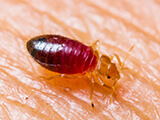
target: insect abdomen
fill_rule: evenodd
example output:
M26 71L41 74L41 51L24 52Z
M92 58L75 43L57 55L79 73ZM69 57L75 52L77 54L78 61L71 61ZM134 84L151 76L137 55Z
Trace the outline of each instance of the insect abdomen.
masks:
M98 58L95 56L92 48L81 43L75 40L70 39L59 35L42 35L44 36L39 36L34 38L27 42L27 48L29 52L32 56L39 64L52 71L65 74L72 74L81 73L89 70L93 70L96 66L98 61Z

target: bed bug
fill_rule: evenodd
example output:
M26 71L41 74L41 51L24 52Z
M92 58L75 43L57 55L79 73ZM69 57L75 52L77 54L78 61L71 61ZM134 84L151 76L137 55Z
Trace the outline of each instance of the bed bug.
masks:
M90 46L85 45L82 43L76 40L71 39L60 35L53 35L49 34L51 35L44 35L38 36L33 38L27 42L27 48L29 52L36 62L38 62L41 66L45 67L45 68L55 72L60 73L60 75L53 77L63 77L68 75L71 76L75 74L87 75L88 77L92 78L91 94L90 97L92 107L94 107L94 105L92 101L93 87L94 82L96 82L103 86L108 87L112 89L111 96L113 94L115 86L117 82L120 78L119 70L117 69L116 64L112 62L113 57L117 58L118 62L120 66L120 69L122 69L124 65L124 61L123 64L120 60L119 56L116 54L110 55L112 56L102 55L100 58L99 51L99 42L98 40ZM105 85L102 78L111 79L115 82L114 83L112 87Z

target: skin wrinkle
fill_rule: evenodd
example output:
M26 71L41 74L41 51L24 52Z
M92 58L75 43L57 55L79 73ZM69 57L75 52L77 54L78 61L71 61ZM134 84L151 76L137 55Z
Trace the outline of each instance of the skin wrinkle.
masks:
M120 99L116 99L120 96L116 97L116 95L113 96L115 97L114 100L115 102L113 103L117 104L117 102L120 107L118 107L118 109L123 108L121 111L123 111L127 109L125 108L131 108L129 106L125 104L120 101L118 100ZM113 109L112 111L111 107L112 109L111 105L109 105L109 102L108 105L110 106L106 106L105 107L105 103L102 101L103 102L99 102L101 103L101 107L104 109L107 109L107 112L111 114L112 114ZM122 113L116 113L119 115L124 114ZM113 119L115 115L113 113L112 118L113 116L112 120ZM118 91L120 90L118 89L117 89ZM126 114L126 110L125 112L125 114ZM110 96L105 96L108 97ZM126 115L127 116L128 116L128 114ZM118 93L117 92L117 94L118 94ZM116 111L116 110L115 109L115 111ZM116 119L116 118L115 117L115 119ZM118 119L118 118L117 117L117 119Z
M22 84L24 89L28 89L29 88L33 90L38 90L39 91L39 89L36 89L27 85L27 86L24 84L20 82L19 82L19 86L22 86ZM40 101L41 99L37 99L39 102L36 103L38 103L41 102L41 105L43 105L43 103L45 103L44 101ZM32 96L35 93L33 91L30 91L30 95L27 96ZM59 116L60 119L60 115L58 113L56 113L58 117ZM41 93L44 93L41 91ZM16 93L18 93L17 91ZM36 98L36 96L34 96ZM20 104L21 102L19 102ZM12 93L12 94L14 94ZM15 79L14 79L15 80ZM17 82L17 81L16 82ZM25 87L26 86L26 87ZM17 89L18 90L18 89ZM17 102L18 102L18 101ZM49 109L50 110L50 109ZM55 111L54 111L55 112ZM54 114L55 114L55 113Z
M149 81L148 82L149 78L146 78L145 81L146 82L150 85L151 82L153 86L154 85L153 88L157 88L158 90L159 86L153 83L155 82L153 81ZM131 74L135 74L137 76L135 77L142 78L144 79L141 74L137 72L132 70L133 71L130 71ZM145 65L141 65L141 68L138 67L138 65L136 66L136 70L147 69ZM136 60L133 60L135 59L131 57L132 59L133 64ZM142 73L145 75L146 75L148 74L144 74L145 72ZM137 62L135 64L139 64ZM139 60L139 62L140 62L140 61Z
M110 10L109 9L108 10L103 7L100 7L100 5L97 5L95 4L94 3L92 4L90 1L91 5L95 6L103 11L103 10L107 12L107 14L109 14L109 15L113 15L113 18L114 16L117 17L123 20L122 21L126 21L124 23L128 23L136 27L135 28L138 28L138 31L140 29L140 32L142 32L142 33L146 33L145 35L149 34L149 35L154 37L156 41L157 40L158 41L158 38L156 39L156 37L154 37L154 35L151 34L149 34L149 32L146 32L145 30L141 30L142 28L138 27L137 25L135 25L129 22L128 22L130 19L129 20L127 19L127 20L124 19L123 17L121 17L119 15L117 16L117 13L114 13L113 10ZM87 1L88 2L88 1ZM115 7L116 8L116 7ZM128 11L127 11L128 12ZM133 13L132 13L133 14ZM135 17L136 18L136 17ZM128 20L128 21L127 20Z
M65 24L63 23L65 22L62 22L55 17L53 15L46 12L40 10L36 8L30 4L28 3L30 2L24 2L28 4L26 5L29 5L31 9L33 9L37 15L37 11L41 17L41 15L47 15L48 19L49 18L54 22L58 24L63 26L63 28L66 28L66 30L69 26ZM64 26L64 25L65 25L66 26Z
M159 108L155 107L154 108L157 113L156 116L157 114L157 118L160 118L160 115L158 114L159 112ZM154 103L154 102L151 101L154 106L156 106Z
M65 113L68 114L69 113L72 114L73 117L72 120L74 117L81 118L85 119L85 117L82 117L80 116L81 114L78 113L76 111L74 112L74 109L72 110L72 108L71 105L69 106L69 105L66 106L68 110L68 112ZM78 99L77 99L77 96L76 99L77 101L79 101L79 103L85 102ZM72 98L74 98L75 99L75 96L72 95L71 94L68 94L72 96ZM68 104L70 104L68 100ZM68 117L67 119L69 119ZM75 101L74 101L75 102ZM72 113L73 113L73 114Z
M10 24L8 23L10 22L5 23L7 24L4 29L5 32L5 30L20 37L22 40L25 39L25 35L24 37L19 30L14 27L14 25Z
M30 6L34 11L39 12L39 15L43 14L48 16L47 17L51 19L53 21L59 25L61 25L62 26L64 30L63 29L64 33L67 31L67 33L71 34L70 33L72 32L69 31L71 28L73 32L74 31L81 32L81 31L71 27L72 26L67 25L66 23L62 22L55 17L53 15L43 11L43 12L33 7L31 4L27 3L29 6L30 4ZM73 37L72 35L72 38L75 38L74 36L76 36L75 33ZM76 37L77 38L78 38L80 37ZM77 39L79 40L81 39ZM69 27L69 30L68 29ZM44 32L43 33L44 35Z
M144 112L144 114L140 108L137 108L139 107L134 105L137 105L133 103L136 103L141 102L139 101L134 101L134 98L131 102L131 100L127 100L127 98L120 95L116 96L118 97L114 96L119 100L119 103L121 100L121 104L123 104L129 108L133 108L131 109L137 112L135 113L140 117L142 117L143 114L144 118L148 118L149 120L149 116L146 115L147 112ZM142 94L141 93L137 93L140 94L136 96L142 96ZM146 104L149 105L149 103ZM129 89L128 91L130 91ZM150 106L152 106L151 104ZM124 88L124 87L123 86L123 88ZM133 91L133 90L132 89L132 91ZM143 98L144 98L144 97L143 96ZM139 104L140 104L141 103L139 103ZM141 107L142 107L142 106L141 105Z
M69 95L74 96L72 98L73 100L75 96L76 98L75 100L76 101L74 102L79 101L79 103L86 102L84 103L86 104L81 107L86 108L84 107L89 105L88 104L87 102L83 100L79 100L79 98L77 98L78 97L71 94L67 92L68 95L71 96ZM91 109L89 106L86 111L87 112L88 111L90 112L86 114L92 114L92 116L94 115L94 117L91 118L93 118L98 119L94 114L99 114L100 111L96 111L99 113L95 113L94 111L90 111ZM104 118L102 117L98 118L100 119ZM85 117L82 118L85 119ZM81 114L80 112L79 114ZM82 115L83 115L83 114L82 113ZM95 118L95 117L96 117L97 118Z
M19 110L21 108L25 109L25 111L28 111L29 108L29 111L33 111L37 113L41 115L42 119L44 116L44 118L48 118L49 117L44 114L36 110L36 112L35 109L29 106L25 106L27 105L20 103L22 102L16 101L14 101L8 98L7 99L3 96L5 95L0 94L1 95L1 99L5 99L6 103L9 102L7 103L12 103L13 105L13 103L18 107L19 105ZM5 108L9 110L6 111L8 111L7 113L10 114L8 113L10 110L9 109L7 105L1 104L4 106L5 106ZM12 116L11 114L10 116ZM24 107L23 108L23 106L24 106ZM21 109L21 110L22 110L23 109ZM42 118L42 116L43 116L43 117Z
M24 27L20 32L20 24L16 27L8 22L4 23L0 29L1 33L6 34L5 30L8 32L10 37L15 37L9 40L9 37L5 37L6 35L1 38L1 40L11 41L12 40L13 47L8 45L10 47L15 50L15 53L11 55L9 49L5 51L5 46L1 45L4 49L1 49L0 53L2 58L6 59L6 63L0 66L0 71L2 71L0 79L3 81L3 79L8 80L8 86L10 85L11 79L16 84L24 88L28 95L30 100L34 96L40 100L36 103L42 103L41 107L47 107L43 110L54 111L54 104L56 105L56 101L53 105L47 101L44 97L43 101L40 95L42 94L51 99L57 99L57 103L57 107L58 106L65 110L69 106L63 106L63 104L74 103L77 108L83 110L87 108L86 113L84 112L78 113L75 108L70 107L70 110L63 114L63 113L56 118L60 117L60 119L66 118L71 119L76 119L78 114L80 119L85 119L85 117L90 117L94 119L94 114L98 120L99 119L131 119L137 118L142 119L159 119L159 104L158 94L160 90L158 85L159 81L159 70L155 64L159 64L158 59L152 64L152 57L150 57L148 60L147 55L152 56L159 57L160 56L153 51L154 46L149 48L149 42L151 41L155 44L159 44L157 37L144 30L140 28L140 32L137 24L136 28L129 22L125 18L119 19L116 14L112 13L108 13L99 7L92 6L97 13L101 15L100 10L105 12L101 14L105 14L117 20L119 24L124 23L123 26L127 27L127 31L131 31L133 36L139 34L133 38L140 40L136 42L141 41L142 45L140 49L145 50L147 47L147 51L145 52L146 56L142 55L144 63L142 63L141 59L136 58L136 53L133 52L137 50L136 46L132 51L130 56L125 65L125 67L129 67L131 70L124 70L123 72L119 72L125 77L121 77L116 87L114 98L114 103L115 108L110 107L109 111L106 107L110 106L102 101L109 101L109 92L105 90L101 86L97 85L94 89L95 92L100 92L99 88L102 89L103 93L106 98L98 98L94 92L93 100L96 104L94 111L91 111L90 104L89 100L90 85L85 86L84 98L89 98L85 100L85 101L77 95L75 96L73 93L81 95L83 94L77 89L79 88L69 86L70 91L66 94L63 90L63 85L67 86L63 78L60 80L62 83L61 87L58 83L56 88L54 85L54 79L53 84L48 83L46 84L47 79L37 78L38 74L43 75L43 71L39 65L34 62L28 55L27 51L24 51L25 47L26 46L22 47L22 42L25 42L29 39L28 36L35 36L39 34L48 33L45 29L45 26L40 27L32 25L35 29L44 28L44 30L39 30L38 34L32 29L32 34L31 35L23 31ZM93 36L92 29L88 29L86 33L80 29L76 29L72 26L69 25L61 19L61 20L55 15L47 11L43 12L43 11L37 8L28 1L23 2L19 1L22 5L23 3L26 8L22 10L25 16L25 12L28 9L34 13L32 14L38 14L36 21L38 20L40 15L46 15L48 19L52 21L62 27L62 29L59 29L57 33L63 34L64 33L68 34L69 37L71 37L70 33L71 30L74 38L74 35L78 36L78 40L82 41L87 44L89 39L91 41L88 43L93 43L94 36L98 36L98 34ZM117 51L122 61L125 58L126 50L122 50L122 48L118 47L118 44L126 47L129 48L129 44L123 45L125 44L120 42L119 43L120 39L114 40L116 39L108 38L114 41L115 45L104 44L104 40L100 36L101 45L105 46L107 50L115 52ZM51 89L51 93L45 91L46 88L38 89L37 87L33 88L31 84L32 82L41 83L49 89ZM87 21L94 25L94 29L98 28L97 31L101 29L95 21L89 20ZM147 87L144 91L140 90L135 86L136 82L139 82L143 85L139 88L143 89L145 85ZM37 118L43 114L37 109L30 110L34 111L31 116L35 113ZM26 111L30 111L27 106L29 105L14 105L20 108L26 107ZM50 117L46 116L41 119L52 119L56 116L52 114ZM28 83L22 80L30 79L31 81L27 86L24 84ZM60 94L62 98L58 100L56 94ZM131 116L127 117L129 113L125 113L127 109L130 112ZM83 87L86 82L83 82L82 86L78 87L83 90ZM32 90L39 91L38 95L34 95L36 94ZM83 21L83 25L84 23L87 28L88 23ZM9 106L15 103L11 101L10 99L10 105L5 105ZM90 5L81 4L86 8ZM149 91L152 95L144 94ZM24 26L31 23L24 22ZM119 35L115 29L115 33L111 33ZM142 107L147 110L138 109ZM106 33L109 35L109 28ZM123 40L126 37L120 36ZM15 78L13 73L17 73ZM87 10L85 15L89 14ZM12 86L14 90L17 87ZM6 99L5 93L3 99ZM18 95L17 100L18 101L20 97ZM109 114L104 114L103 111L104 111ZM106 53L103 49L101 52ZM158 70L156 74L154 70ZM145 100L141 99L145 96ZM102 34L105 34L105 32L102 31ZM10 13L8 17L10 20ZM7 77L5 79L4 73ZM136 99L139 100L137 104ZM116 105L115 102L119 104L120 105ZM150 110L147 109L151 106ZM32 5L29 7L26 5ZM55 33L52 30L51 33ZM20 57L18 60L16 57ZM69 84L73 84L70 81ZM136 92L138 89L138 95ZM145 106L146 103L149 106ZM31 61L30 62L26 59L28 59ZM19 94L23 95L25 93ZM24 54L27 58L24 57ZM151 66L152 68L147 67ZM19 78L24 77L23 79ZM129 85L129 88L126 86ZM14 5L14 1L12 4ZM130 63L132 67L130 67ZM72 85L76 85L76 83ZM80 82L76 82L79 84ZM11 118L14 116L10 116ZM5 56L3 55L8 54Z
M27 69L22 66L22 67L21 66L16 66L14 65L14 66L12 66L12 68L7 66L4 67L2 66L1 71L5 72L6 75L9 73L7 71L9 71L10 70L11 71L13 68L14 67L14 69L16 69L19 68L21 71L25 71L28 74L32 75L32 71L28 71L26 70ZM11 63L6 63L10 65L13 65ZM6 70L5 70L6 69ZM7 70L8 69L8 70Z
M57 99L57 102L58 104L63 104L60 102L60 103L58 103L58 101L63 101L65 99L61 97L61 99L59 99L59 100ZM75 99L75 96L72 95L72 98ZM82 103L82 101L79 102ZM68 105L67 107L69 107ZM63 100L60 100L63 99ZM66 114L67 114L67 111ZM69 108L68 108L70 110ZM69 94L70 95L70 94ZM78 100L79 101L79 100ZM64 101L65 102L65 101ZM69 102L68 102L69 103ZM64 105L63 106L64 106ZM69 112L69 111L68 112Z
M5 73L9 79L9 77L12 78L12 81L18 82L18 84L20 84L23 85L24 88L27 88L30 87L29 85L26 86L27 85L18 80L18 78L16 78L15 76L8 74L8 72L4 70L1 69L1 72ZM31 87L32 89L35 89L35 88ZM15 80L16 80L16 81ZM25 86L26 86L26 87Z
M123 113L122 112L118 112L118 113L117 112L115 117L115 114L113 114L112 112L115 111L120 108L118 108L114 110L114 109L113 110L111 106L105 106L104 104L101 104L101 106L104 110L106 110L107 113L110 114L111 117L110 117L110 119L115 119L116 120L116 116L122 115L121 114L125 114L126 116L128 116L127 111L126 111L126 106L124 107L123 104L120 105L120 104L117 105L117 106L120 106L122 108L121 111L124 111L125 110L125 113L124 112ZM115 103L117 103L117 100L115 100ZM120 101L118 101L118 103L120 103ZM104 111L101 111L104 112ZM112 118L111 118L112 117ZM118 119L118 118L117 119Z
M136 110L132 108L134 108L131 104L129 105L125 103L124 105L123 99L124 101L123 97L118 97L120 96L116 97L115 95L115 100L116 100L115 103L120 103L118 104L122 107L121 108L125 107L125 109L129 109L128 108L132 109L132 111ZM122 114L124 113L120 113L118 114ZM142 117L140 115L137 116ZM117 98L118 99L116 99L116 98ZM119 100L119 98L120 98L120 99ZM139 114L139 113L138 112L138 114ZM136 115L137 115L137 114L136 113ZM114 116L114 115L113 114L113 116ZM127 115L126 114L126 116L127 116Z
M85 108L85 106L91 106L87 104L86 101L80 100L79 98L77 98L77 96L76 96L76 99L75 99L75 96L69 93L69 92L67 92L67 96L70 96L71 97L71 100L75 100L75 102L79 101L77 104L79 104L84 102L86 104L81 107ZM90 107L87 107L88 110L87 111L92 109ZM95 113L94 111L90 111ZM92 117L95 118L96 116ZM96 113L97 115L98 113ZM87 95L88 96L89 94ZM68 109L69 109L69 108ZM96 109L96 108L95 108ZM98 112L98 111L97 112Z
M128 101L123 99L122 103L123 102L125 102L127 106L137 112L135 114L139 117L144 118L149 120L150 118L150 117L141 111L141 110L136 106L132 104L135 104ZM121 100L121 99L120 98L120 100ZM128 104L127 105L127 103L128 103Z
M36 89L35 89L32 91L33 93L34 94L37 96L34 96L34 99L36 99L37 103L41 102L41 106L46 106L45 107L46 108L42 110L45 110L46 114L47 112L46 116L50 116L50 119L54 118L56 115L57 120L59 118L60 119L64 118L55 110L51 110L52 108L52 106L51 105L46 103L44 99L40 98L42 97L37 95L36 94L35 90L36 92ZM40 94L44 95L41 93L45 93L38 90L39 93L40 91ZM46 92L45 94L47 95ZM41 108L42 109L44 107ZM40 109L39 107L38 109ZM45 113L44 114L45 116Z
M0 105L1 107L5 113L5 117L3 118L6 118L7 116L7 120L11 120L8 110L5 105L1 104ZM0 93L0 95L1 95L1 94Z
M132 108L134 108L135 112L136 111L139 109L135 107L135 108L130 104L131 105L126 104L126 106L128 106ZM122 97L118 96L118 100L122 100L125 101L122 103L126 103L126 102L125 100L125 99L122 99ZM143 116L142 115L142 112L140 110L136 113L139 114L139 117ZM146 117L149 118L149 115L148 117L144 115L143 115L145 119ZM141 93L140 94L141 96ZM116 96L115 95L115 97L116 97ZM151 104L151 106L152 106L152 105ZM141 113L141 114L140 114L140 113Z
M115 14L106 9L103 8L95 4L90 3L92 2L88 3L88 1L86 2L87 1L83 1L89 4L91 7L92 5L94 9L96 5L96 8L98 8L100 12L101 11L105 11L107 15L108 15L113 18L120 21L125 25L123 26L128 26L126 27L130 26L130 28L135 28L137 31L138 32L144 35L144 36L148 36L149 37L156 42L160 44L160 41L155 37L151 34L150 34L139 27L132 23L119 16L118 16Z
M155 89L153 90L158 90L159 91L160 90L159 85L155 84L156 83L152 80L150 80L148 76L147 76L148 75L144 73L146 72L143 72L143 76L146 75L147 77L148 78L145 78L145 84L146 83L148 83L148 85L152 84L152 86L151 87ZM140 78L143 78L144 79L143 77L141 77L142 75L136 72L136 76ZM143 70L143 69L147 69L145 65L141 66L144 68L140 68ZM131 71L132 73L134 72L132 71ZM138 70L138 65L137 68ZM144 66L145 67L143 67L143 66ZM140 70L141 69L139 69L139 70ZM149 72L148 71L148 73L149 73ZM157 80L158 80L158 79L157 78ZM151 81L148 81L149 80Z
M77 33L80 32L81 34L81 31L74 28L72 28L72 26L67 25L67 24L59 20L51 14L48 13L43 11L43 12L40 10L39 10L30 4L29 3L29 2L26 4L30 5L31 8L37 12L39 12L40 15L45 14L43 15L47 15L47 17L51 19L53 21L59 25L61 25L61 28L62 26L64 30L64 34L67 30L69 34L70 33L68 29L68 28L71 29L73 30L71 31L77 31ZM77 37L74 39L81 40L81 38ZM75 33L74 36L72 36L73 39L74 37L75 36L77 35ZM83 16L82 15L82 17L83 17ZM86 26L86 28L87 28L87 27ZM87 34L87 33L86 32L86 34Z

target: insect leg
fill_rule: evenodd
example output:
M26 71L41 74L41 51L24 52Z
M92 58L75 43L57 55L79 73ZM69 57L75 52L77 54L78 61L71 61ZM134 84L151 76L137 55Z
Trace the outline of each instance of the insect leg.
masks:
M91 86L90 99L91 104L92 108L94 108L93 97L93 92L95 79L94 78L93 73L87 73L87 76L90 81L91 78Z
M117 83L116 79L114 79L114 82L112 87L108 86L109 85L104 84L103 79L102 80L101 75L97 74L96 77L96 81L101 85L109 89L111 89L111 93L110 100L112 104L113 99L113 95L115 88L115 87Z
M92 76L91 80L92 78L91 83L92 81L91 85L91 89L90 98L92 108L94 108L93 99L93 92L94 84L95 80L94 82L94 77Z
M111 89L113 88L105 84L104 83L101 77L101 75L97 74L95 75L94 76L94 77L97 83L100 84L100 85L105 87L109 89Z
M98 40L94 42L91 46L93 49L99 51L100 49L100 44L99 40Z
M39 76L40 78L45 79L52 80L50 79L61 77L70 79L81 78L86 74L81 74L77 75L79 74L75 75L71 75L63 74L59 74L54 76L53 76L46 78L48 77Z
M55 78L63 77L63 74L59 74L57 75L56 75L49 77L38 76L37 78L48 79L46 80L51 80Z
M63 74L58 75L53 76L46 78L48 77L38 76L38 78L40 78L50 80L52 80L54 78L63 77Z
M115 79L113 79L114 81L112 88L110 99L110 103L114 102L113 101L113 96L115 89L116 83L117 85L117 80Z
M122 63L118 55L116 54L112 54L110 57L111 62L115 56L116 58L117 59L120 66L120 70L124 69L124 64L127 59L129 56L129 52L133 50L131 49L133 49L135 45L133 45L129 50L127 53L127 55L123 62Z
M61 76L64 78L74 79L77 78L81 78L85 75L82 74L80 74L72 75L62 74Z
M115 56L120 66L122 66L122 63L118 55L116 54L112 54L110 57L111 62Z

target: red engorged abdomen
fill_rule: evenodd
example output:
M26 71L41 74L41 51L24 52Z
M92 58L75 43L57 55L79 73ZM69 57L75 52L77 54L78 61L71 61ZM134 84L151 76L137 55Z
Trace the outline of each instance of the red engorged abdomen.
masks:
M42 35L44 36L39 36L34 38L27 42L27 48L29 52L32 56L39 64L48 69L52 71L64 74L73 74L82 73L88 71L94 70L97 64L98 60L98 58L96 57L92 48L81 43L75 40L70 39L59 35Z

